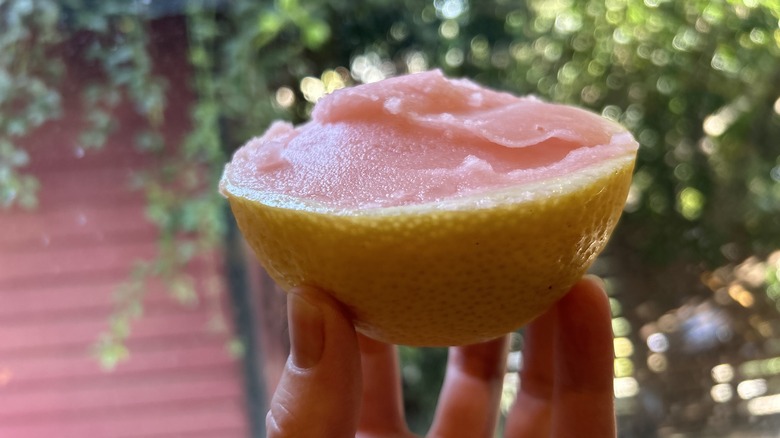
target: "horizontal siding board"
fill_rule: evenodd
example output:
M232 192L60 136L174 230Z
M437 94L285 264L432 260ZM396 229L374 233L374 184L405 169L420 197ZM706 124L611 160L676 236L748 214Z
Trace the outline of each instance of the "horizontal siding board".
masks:
M112 305L98 307L86 306L80 309L75 309L68 311L38 312L12 316L0 319L0 327L14 327L21 328L44 325L60 326L79 320L93 320L98 319L108 321L107 315L118 310L120 306ZM182 314L182 308L186 309L192 306L188 304L179 304L170 299L166 301L158 300L147 302L144 306L143 312L144 316L157 318L174 317Z
M43 189L39 193L39 204L45 211L67 205L88 208L102 200L111 202L118 206L117 199L124 203L145 199L142 192L131 190L130 179L133 173L132 167L120 172L100 169L91 170L83 173L66 171L59 171L55 173L36 173L35 175ZM16 214L21 215L25 214L25 210L15 209L10 215Z
M212 428L209 430L203 430L188 432L184 438L219 438L240 437L247 436L247 431L243 428ZM183 438L181 434L177 433L163 433L165 434L144 435L144 438Z
M111 244L129 239L148 238L157 234L157 229L151 222L147 221L144 212L145 204L139 202L117 206L91 207L88 212L75 208L51 211L46 214L24 214L17 218L0 217L0 229L4 230L0 235L0 252L12 251L16 252L37 251L67 247ZM90 226L81 225L81 221L88 222Z
M51 212L63 210L70 210L81 207L83 208L108 207L119 205L135 203L141 203L142 198L142 194L131 190L122 189L114 190L110 193L106 193L98 197L93 197L86 201L82 198L74 198L49 196L46 192L42 191L39 195L39 200L40 206L32 210L23 210L18 208L14 208L2 214L7 215L15 215L20 218L29 217L30 214L41 213L47 214Z
M16 293L12 292L6 293L5 300L13 300L12 305L0 305L0 326L7 321L24 321L44 318L48 319L55 315L66 317L71 314L101 312L105 316L116 304L114 293L117 286L116 281L79 285L57 285L43 286L33 290ZM143 300L148 311L155 311L159 309L167 309L172 306L176 310L180 310L180 305L172 302L172 298L160 292L151 294ZM4 297L0 293L0 300Z
M172 346L185 346L189 347L217 342L221 343L222 348L228 346L227 338L216 333L212 335L204 336L202 332L194 331L190 333L166 336L160 336L144 339L136 339L132 335L125 343L131 355L163 350ZM61 345L39 349L25 349L2 353L2 361L12 363L18 360L43 362L58 357L92 357L94 343L86 344ZM107 371L93 374L91 378L114 378L119 372L119 368L129 367L129 360L121 363L114 371ZM235 359L224 348L218 352L216 348L214 353L223 356L224 361L215 359L220 364L235 363ZM11 380L6 380L4 374L1 388L4 392L9 390ZM181 363L182 367L188 369L191 365L194 369L201 364L195 363ZM142 368L140 372L148 372L148 368ZM5 372L0 368L0 373ZM207 362L204 366L210 366Z
M48 288L56 286L71 286L88 285L110 281L117 285L128 279L128 274L133 263L142 259L128 260L124 264L110 265L100 269L68 271L46 274L40 272L35 275L29 275L21 277L8 275L7 278L2 278L3 269L0 265L0 306L7 304L3 295L7 294L11 295L24 293L41 288ZM220 269L215 262L202 258L198 258L191 261L187 273L191 275L203 275L216 269Z
M106 269L94 270L87 272L64 272L53 275L40 275L21 277L13 277L9 275L7 279L0 279L0 306L9 306L13 304L9 301L11 296L18 295L43 288L48 289L52 287L59 286L65 287L82 285L86 286L108 282L119 285L122 280L126 280L130 267L130 261L129 263L110 267ZM0 275L3 271L1 265L0 267Z
M223 340L212 337L198 336L198 344L188 345L185 338L180 346L172 343L164 350L145 351L139 347L132 349L131 359L109 372L102 371L97 360L82 349L63 354L44 356L4 357L0 362L0 368L8 373L8 380L1 392L6 395L38 388L102 385L147 379L155 380L162 376L166 377L216 370L230 372L233 359L224 353L225 345Z
M29 290L18 290L11 287L0 288L0 327L12 320L16 324L24 324L34 320L56 321L71 318L80 318L86 314L101 313L106 316L116 305L116 290L122 279L121 274L109 272L106 276L98 276L87 282L95 273L82 277L72 276L73 281L57 281L43 282L39 280L36 287ZM202 291L196 291L198 295L195 303L185 306L174 298L163 283L151 278L146 284L146 289L143 299L145 316L163 313L192 311L193 307L205 305L213 298L206 297ZM197 271L188 273L197 286L206 279L204 271ZM201 259L195 265L205 267L206 261Z
M119 245L112 245L83 248L63 248L55 250L47 250L34 253L0 253L0 295L2 292L4 282L9 283L13 280L32 277L44 280L48 276L54 276L65 273L71 273L88 274L93 271L108 270L119 268L129 268L135 260L152 258L158 250L155 240L146 239Z
M29 167L32 172L43 174L54 174L65 171L72 172L88 172L98 169L102 170L113 169L119 174L128 169L136 169L146 166L154 160L154 155L137 151L132 143L127 143L120 145L113 143L108 147L93 149L83 149L75 145L54 150L42 150L31 146L31 163ZM38 143L44 143L46 139L45 135L38 139ZM67 168L63 170L62 161L68 162Z
M105 387L86 386L66 392L60 391L55 388L15 394L15 404L6 407L0 414L0 422L6 423L63 414L99 415L104 412L126 407L184 404L212 399L238 399L241 395L241 389L232 384L233 375L227 374L205 378L181 380L168 380L159 382L145 381L130 385L112 387L110 392L106 393Z
M244 431L235 437L247 436L243 408L239 400L231 398L210 400L202 403L176 404L166 409L156 406L140 408L126 408L118 409L110 415L86 415L64 414L47 418L41 418L35 421L26 421L21 424L0 424L0 436L18 438L40 438L45 437L68 438L138 438L164 434L177 434L184 437L193 432L216 429Z
M39 348L58 345L79 344L89 345L96 340L98 334L107 328L107 314L94 317L76 318L70 321L53 323L42 325L36 324L19 326L15 325L6 326L0 325L0 354L8 351ZM209 319L209 315L203 312L190 312L183 311L169 315L155 315L147 317L133 325L132 335L135 339L142 339L163 336L185 334L195 331L206 333L206 329Z

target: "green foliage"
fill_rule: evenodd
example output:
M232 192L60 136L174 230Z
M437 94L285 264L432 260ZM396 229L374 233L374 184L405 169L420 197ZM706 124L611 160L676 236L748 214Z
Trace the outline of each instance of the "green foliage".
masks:
M37 204L36 194L38 187L37 181L31 176L23 173L21 169L27 164L28 156L16 143L17 139L47 121L58 116L60 111L60 96L51 85L62 75L62 63L57 60L46 62L45 47L59 41L60 36L57 30L60 9L52 2L6 1L0 3L0 55L0 133L0 209L16 205L29 209Z
M217 112L228 128L230 147L263 130L273 118L305 119L311 106L302 85L306 76L324 81L327 71L342 67L355 82L411 70L438 67L453 75L468 76L494 87L585 106L621 122L633 131L642 144L637 171L620 239L650 260L667 263L679 258L716 265L725 259L724 244L731 248L728 258L737 259L755 251L766 252L780 244L780 233L766 233L778 228L777 151L771 140L780 134L780 122L773 106L780 92L777 4L752 2L647 2L639 0L572 2L473 2L447 1L428 3L406 2L403 9L393 3L375 0L358 4L343 1L313 2L281 1L271 4L237 2L208 24L191 20L193 32L215 36L210 51L193 49L193 60L213 67L211 81L202 80L201 92L209 97L195 117L212 119ZM282 86L295 92L295 104L283 107L272 98ZM305 33L320 26L329 26L316 46Z
M45 122L60 117L59 87L65 60L51 57L50 52L56 44L84 31L93 34L85 51L87 60L95 62L102 68L105 80L98 80L82 90L86 128L79 137L81 149L101 148L121 121L113 119L111 112L121 101L131 101L138 114L147 119L147 127L135 134L136 148L159 155L158 165L135 177L134 186L144 191L148 200L147 217L161 229L158 255L152 260L139 261L126 282L118 287L116 293L117 310L111 317L108 330L102 334L95 348L103 365L110 368L130 354L123 344L131 329L131 323L141 315L142 303L149 280L162 279L173 297L186 306L196 303L198 299L193 279L183 271L193 259L218 247L224 229L221 201L214 190L223 158L216 111L206 112L201 109L209 107L205 94L194 110L196 129L188 137L183 148L167 147L160 131L166 106L166 82L154 69L149 44L150 10L136 2L96 2L87 0L45 1L7 0L0 3L0 111L0 202L5 209L15 206L33 208L37 203L36 192L38 184L34 176L22 172L29 156L13 142ZM199 75L207 74L209 69L194 65ZM173 154L160 154L164 149L181 151Z
M432 407L436 405L439 393L439 388L443 382L445 371L444 363L447 356L447 349L442 348L430 349L422 349L401 346L399 350L403 383L404 401L407 418L410 429L423 434L429 428L432 412Z

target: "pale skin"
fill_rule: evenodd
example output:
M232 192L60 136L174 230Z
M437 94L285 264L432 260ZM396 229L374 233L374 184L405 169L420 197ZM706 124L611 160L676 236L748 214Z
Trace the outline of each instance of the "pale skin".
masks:
M309 288L298 288L287 295L292 351L272 400L266 423L269 438L305 437L324 438L403 438L416 437L407 428L403 412L401 385L396 347L370 339L356 332L341 306L323 292ZM613 347L609 304L599 279L582 279L552 308L527 326L523 354L524 361L517 398L507 417L504 438L576 437L609 438L616 436L613 395ZM450 348L445 379L432 425L427 436L437 438L479 437L493 438L496 427L508 346L508 335L482 344Z

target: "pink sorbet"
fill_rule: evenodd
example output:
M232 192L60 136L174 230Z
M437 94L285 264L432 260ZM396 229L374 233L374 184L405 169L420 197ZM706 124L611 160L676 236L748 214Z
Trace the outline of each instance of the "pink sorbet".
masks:
M546 103L534 97L518 97L484 88L468 80L449 80L439 71L429 71L340 90L321 99L314 108L311 121L296 127L284 122L274 122L263 136L253 139L235 153L223 180L248 192L263 193L264 198L279 196L304 200L337 210L352 210L420 204L473 195L565 175L610 159L635 154L637 144L629 133L619 125L598 115L575 107Z

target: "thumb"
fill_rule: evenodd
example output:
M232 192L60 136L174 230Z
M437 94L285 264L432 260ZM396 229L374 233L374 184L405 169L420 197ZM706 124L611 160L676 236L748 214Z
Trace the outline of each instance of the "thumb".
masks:
M355 331L351 323L337 303L323 292L309 288L296 288L288 293L288 311L291 351L282 376L271 402L270 410L266 418L267 436L271 438L298 437L338 437L355 436L358 421L362 386L360 354Z

